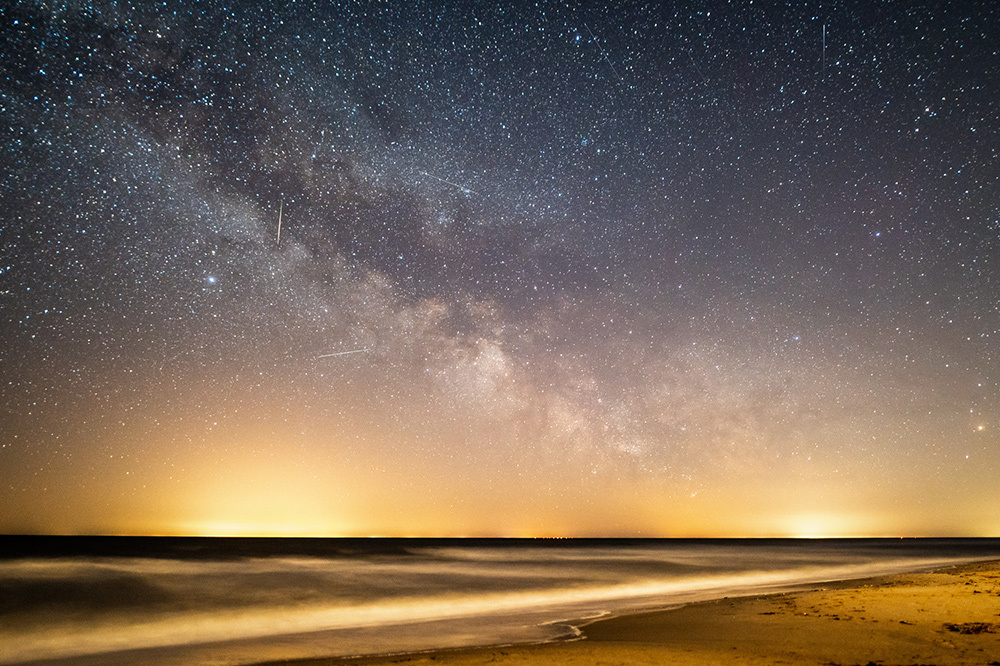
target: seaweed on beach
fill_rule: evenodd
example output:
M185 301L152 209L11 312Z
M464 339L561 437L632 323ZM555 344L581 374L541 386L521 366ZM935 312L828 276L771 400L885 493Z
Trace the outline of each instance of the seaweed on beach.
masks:
M968 623L945 623L943 627L950 631L962 634L971 634L996 633L1000 625L995 623L977 622L972 622Z

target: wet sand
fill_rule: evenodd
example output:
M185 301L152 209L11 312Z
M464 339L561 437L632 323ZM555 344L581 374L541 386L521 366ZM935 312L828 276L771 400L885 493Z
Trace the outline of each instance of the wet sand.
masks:
M988 562L929 572L829 584L776 595L720 600L691 605L679 609L629 615L598 621L583 627L583 640L562 643L453 650L395 656L294 661L297 666L385 666L390 664L464 666L489 663L513 666L572 665L672 665L676 666L789 664L794 665L866 666L873 665L1000 666L1000 562Z

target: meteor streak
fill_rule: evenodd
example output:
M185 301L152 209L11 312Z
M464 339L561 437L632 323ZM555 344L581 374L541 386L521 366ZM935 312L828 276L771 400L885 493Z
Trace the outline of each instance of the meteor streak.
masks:
M607 54L587 24L585 22L584 25L590 35L592 41L598 48L613 72L620 82L624 80L621 78Z
M279 213L277 233L277 244L280 245L280 237L282 218L283 204L283 200L279 206Z
M420 174L431 178L447 184L459 189L466 193L479 194L478 192L474 191L469 188L464 186L423 171L418 171Z
M361 349L358 349L339 352L331 353L320 355L316 357L318 359L338 356L357 353L366 352L368 351L366 347Z

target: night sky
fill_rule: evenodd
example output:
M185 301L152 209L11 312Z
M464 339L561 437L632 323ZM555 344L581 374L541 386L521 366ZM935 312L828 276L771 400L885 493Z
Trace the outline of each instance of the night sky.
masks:
M1000 506L1000 11L978 2L660 2L623 4L386 2L15 2L0 7L0 108L4 114L0 195L0 532L22 533L580 536L999 535Z

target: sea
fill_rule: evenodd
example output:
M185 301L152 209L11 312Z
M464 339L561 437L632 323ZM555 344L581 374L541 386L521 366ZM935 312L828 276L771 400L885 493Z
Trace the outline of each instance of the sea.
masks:
M141 663L156 666L203 664L229 666L319 657L401 653L459 647L572 640L589 621L613 615L674 607L709 599L771 593L829 582L948 567L968 562L1000 559L1000 539L687 540L683 539L359 539L111 537L32 537L0 536L0 664L116 665Z

